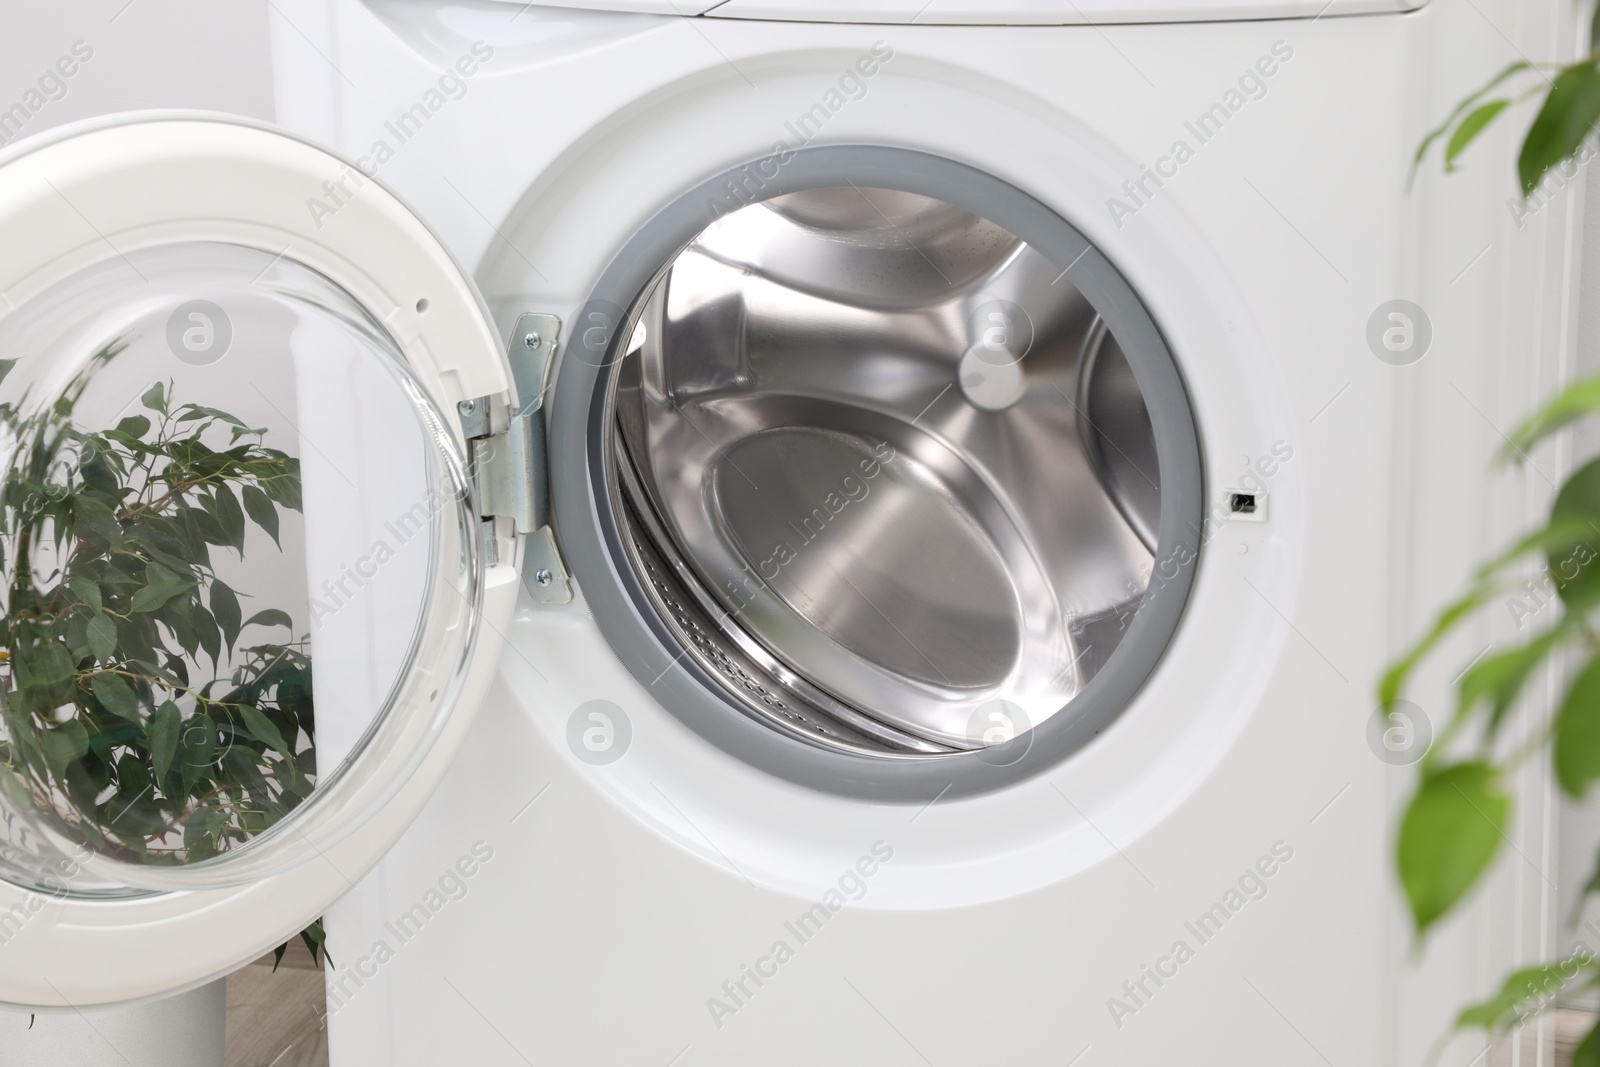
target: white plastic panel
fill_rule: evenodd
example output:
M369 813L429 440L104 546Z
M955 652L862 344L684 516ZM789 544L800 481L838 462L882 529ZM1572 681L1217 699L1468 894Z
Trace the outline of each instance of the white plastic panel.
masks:
M1315 18L1320 16L1402 12L1420 8L1427 0L1086 0L1080 3L1066 0L861 0L731 0L707 12L711 17L842 23L1013 25L1049 25L1209 21L1279 18ZM645 10L631 5L625 10ZM610 5L622 9L621 2Z

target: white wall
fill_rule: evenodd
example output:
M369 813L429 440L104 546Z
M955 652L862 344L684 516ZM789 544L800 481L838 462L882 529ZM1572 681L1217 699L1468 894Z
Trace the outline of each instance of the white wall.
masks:
M120 111L153 108L213 109L270 120L274 112L267 0L75 0L71 3L28 2L9 5L4 32L0 34L0 113L19 103L44 101L21 127L25 135L78 119ZM38 91L40 78L80 40L93 54L63 81L65 93L51 85L30 100L29 90Z

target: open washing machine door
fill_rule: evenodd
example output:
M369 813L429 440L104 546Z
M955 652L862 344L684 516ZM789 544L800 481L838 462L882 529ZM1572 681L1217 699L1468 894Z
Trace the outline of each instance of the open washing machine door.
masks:
M412 820L448 766L493 667L515 597L522 536L544 524L523 462L540 447L539 392L514 370L475 287L428 228L398 199L336 156L268 128L211 116L144 115L69 127L0 156L0 432L7 458L0 501L6 606L0 651L0 1003L43 1009L129 1001L202 984L294 934L371 868ZM518 336L522 369L544 367L556 338L548 326ZM562 596L559 564L544 557L542 599Z

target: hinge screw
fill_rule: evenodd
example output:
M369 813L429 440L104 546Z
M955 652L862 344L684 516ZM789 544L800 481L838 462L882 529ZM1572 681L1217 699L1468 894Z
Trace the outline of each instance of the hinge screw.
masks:
M549 586L553 580L553 576L550 570L546 569L540 569L534 574L534 579L537 584L541 586Z
M536 332L525 334L524 341L525 347L531 350L539 348L542 342L540 334Z
M463 415L470 415L475 411L477 401L468 399L470 400L463 400L458 403L458 411Z

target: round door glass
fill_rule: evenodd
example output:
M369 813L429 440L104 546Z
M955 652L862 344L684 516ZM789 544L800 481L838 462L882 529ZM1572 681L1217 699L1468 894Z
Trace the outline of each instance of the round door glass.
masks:
M815 745L873 757L924 758L996 752L1071 706L1116 654L1147 597L1162 524L1163 474L1146 396L1106 318L1059 264L1001 225L941 199L894 190L841 185L785 194L726 214L680 250L639 300L609 386L607 461L628 557L656 612L709 677L760 720Z
M235 883L316 854L372 812L420 759L448 708L454 668L470 643L477 577L474 532L458 449L386 332L341 288L289 257L224 244L169 245L114 257L44 289L0 320L0 442L7 459L0 497L5 616L0 626L0 877L42 889L91 895Z

